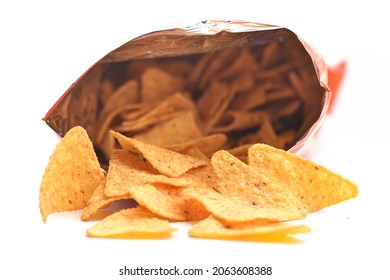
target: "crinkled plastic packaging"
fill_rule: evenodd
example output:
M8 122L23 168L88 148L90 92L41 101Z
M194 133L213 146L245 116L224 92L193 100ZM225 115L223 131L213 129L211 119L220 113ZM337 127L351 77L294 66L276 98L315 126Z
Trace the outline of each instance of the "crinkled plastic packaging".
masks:
M116 130L130 137L154 141L159 137L174 137L174 142L163 141L161 146L173 146L189 140L180 136L181 131L196 138L218 134L225 134L227 140L220 148L234 151L246 145L262 142L299 154L321 125L330 101L330 91L327 84L327 69L322 57L295 33L283 27L243 21L205 21L188 27L152 32L131 40L103 57L87 70L60 98L47 113L43 119L61 138L72 127L79 125L85 128L90 136L102 166L107 165L111 150L116 146L108 131ZM182 127L169 136L165 136L165 131L177 125ZM182 128L191 127L194 122L198 126L189 132ZM188 111L192 112L189 118Z

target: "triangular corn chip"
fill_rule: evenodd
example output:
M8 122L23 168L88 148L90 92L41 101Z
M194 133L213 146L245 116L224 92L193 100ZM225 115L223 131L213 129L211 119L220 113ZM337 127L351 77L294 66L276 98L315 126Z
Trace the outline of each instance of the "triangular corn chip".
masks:
M249 165L259 169L263 175L273 179L276 182L286 185L307 207L310 213L349 199L356 197L359 191L357 185L353 182L330 170L322 166L301 157L279 149L263 144L256 144L249 148L248 155L248 159Z
M153 145L148 144L138 140L127 137L115 131L111 131L112 135L117 138L121 146L126 150L142 154L145 159L157 170L162 174L171 177L177 177L185 173L189 170L196 167L202 166L207 164L207 162L193 157L172 151Z
M151 213L143 207L137 207L135 208L125 209L108 216L87 230L87 235L90 237L122 238L165 238L170 236L175 229L170 225L168 221L160 219L159 217Z
M85 129L78 126L69 130L57 145L50 158L42 179L40 190L39 204L42 217L45 223L49 214L63 211L80 210L85 207L92 194L103 179L104 175L101 169L91 142Z
M189 231L189 236L199 238L221 239L238 240L284 242L294 240L287 238L294 234L306 233L310 232L310 228L304 225L297 225L285 223L270 223L264 224L248 223L236 225L232 224L227 225L221 222L212 216L209 217L195 224Z

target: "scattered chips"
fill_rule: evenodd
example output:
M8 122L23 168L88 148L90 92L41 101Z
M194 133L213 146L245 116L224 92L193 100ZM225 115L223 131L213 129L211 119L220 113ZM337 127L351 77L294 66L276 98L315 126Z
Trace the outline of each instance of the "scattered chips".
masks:
M246 152L234 150L241 155L246 155L246 160L242 161L234 155L225 150L220 150L212 154L210 162L175 151L142 142L113 131L112 135L117 139L122 147L113 151L105 177L100 169L90 141L85 130L75 126L59 143L52 155L42 180L40 202L42 216L46 222L47 215L58 211L83 210L80 218L84 221L98 220L95 224L87 230L87 236L92 237L119 238L166 238L173 234L175 221L195 221L194 226L189 231L189 236L199 238L278 242L290 242L296 240L291 236L311 231L307 226L286 223L293 220L303 220L307 214L357 196L358 192L357 186L349 180L321 166L280 149L263 144L257 144L243 147ZM116 211L104 211L110 204L122 200L128 200L127 208ZM209 142L205 137L183 145L209 151L209 143L202 149L203 143ZM217 134L210 139L220 139L219 145L224 142ZM178 144L177 150L184 149Z
M190 237L261 241L289 240L292 235L310 232L307 226L288 224L289 221L303 219L310 213L357 196L358 190L354 183L323 167L286 152L298 142L319 118L324 104L324 89L320 84L311 57L295 37L287 37L282 40L267 40L258 45L242 37L239 44L231 45L226 40L208 52L209 39L205 38L201 49L191 54L165 57L137 58L110 63L101 68L93 83L84 82L81 91L83 111L88 117L87 124L96 154L85 130L79 127L69 130L52 155L42 181L40 195L40 208L44 222L49 214L61 211L83 210L80 218L84 221L99 220L104 212L106 217L87 230L87 235L91 237L140 238L164 238L172 235L174 223L180 221L196 221L189 233ZM126 209L111 213L104 210L115 202L126 201ZM66 110L79 110L78 106L66 106ZM78 117L77 112L71 111L69 119ZM97 155L101 165L107 172L104 176L97 160ZM74 126L73 120L69 120L68 126Z

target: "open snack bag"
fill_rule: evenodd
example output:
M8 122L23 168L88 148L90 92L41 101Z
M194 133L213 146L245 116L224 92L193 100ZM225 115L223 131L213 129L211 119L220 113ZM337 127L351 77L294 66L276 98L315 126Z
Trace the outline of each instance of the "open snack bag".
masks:
M177 147L185 143L216 135L226 138L219 148L243 152L248 145L256 143L265 143L297 154L318 128L326 112L330 99L330 93L326 81L327 68L322 58L293 32L283 27L247 22L219 22L209 21L183 29L162 30L143 35L130 41L103 57L75 82L50 110L43 119L61 138L72 127L79 125L86 129L91 138L101 163L106 165L115 144L113 138L109 133L111 129L140 140L165 147Z
M157 31L135 38L109 53L98 61L67 90L43 119L65 141L51 159L61 171L60 163L54 159L56 154L65 155L64 149L84 143L89 152L75 151L76 156L84 153L90 157L85 166L91 167L83 173L83 166L77 166L78 174L83 174L78 185L76 176L70 169L73 200L68 200L62 186L53 189L51 182L58 182L52 167L46 170L41 187L41 210L45 220L49 213L76 209L83 210L81 220L88 220L101 210L118 200L134 200L137 205L108 216L89 230L87 236L102 237L145 237L168 236L174 231L170 222L189 221L200 221L188 232L191 237L232 239L237 238L257 239L309 232L307 226L284 224L288 221L303 219L307 214L356 196L358 191L354 183L327 169L297 156L318 129L325 116L330 100L330 91L327 84L327 70L323 59L306 43L293 32L282 27L243 21L206 21L186 28ZM59 199L66 203L56 209L48 202L57 191L66 196ZM82 189L86 172L92 176L87 192ZM67 167L77 164L68 156Z

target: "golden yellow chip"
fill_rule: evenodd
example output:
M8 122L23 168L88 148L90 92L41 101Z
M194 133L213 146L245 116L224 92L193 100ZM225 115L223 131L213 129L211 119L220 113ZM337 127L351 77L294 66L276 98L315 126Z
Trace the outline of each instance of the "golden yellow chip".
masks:
M249 148L248 155L248 161L250 166L256 166L266 176L287 186L307 207L310 212L316 211L329 206L357 196L359 191L355 183L328 169L304 158L270 146L262 144L256 144Z
M307 213L304 207L300 208L296 206L295 198L291 197L292 206L286 201L281 202L273 201L264 202L264 194L255 190L255 188L245 191L240 197L237 193L232 195L222 194L216 191L212 190L184 188L182 194L190 199L196 200L203 205L206 210L219 219L225 222L234 222L232 223L253 221L262 222L279 222L295 220L304 218ZM244 197L247 195L251 197Z
M119 238L166 238L170 236L175 229L171 226L169 222L158 217L142 207L138 207L134 208L122 210L108 216L87 230L87 236L92 237Z
M293 209L296 209L296 213L301 213L305 217L305 205L296 198L294 193L290 190L286 184L283 184L272 177L267 176L257 165L251 166L246 164L235 157L226 151L222 150L215 153L212 157L211 162L214 171L218 179L218 185L215 187L217 191L231 198L237 197L242 200L259 206L268 204L272 205L274 204L287 205Z
M117 138L121 146L125 149L129 151L142 154L145 159L157 170L162 174L171 177L177 177L185 173L189 170L196 167L202 166L207 164L207 162L190 156L181 154L176 152L142 142L125 136L117 132L112 131L112 135Z
M236 225L231 223L227 225L221 222L212 216L209 217L195 224L189 231L189 236L197 238L223 239L234 240L259 241L267 241L280 242L293 241L293 239L288 238L292 235L306 233L310 232L310 228L304 225L296 225L285 223L272 223L264 224L248 223Z
M91 142L84 128L78 126L69 130L57 145L50 158L42 179L40 190L39 204L42 217L45 223L49 214L58 212L83 209L86 205L92 194L103 179L104 175L101 169Z
M212 167L217 179L212 184L208 184L208 188L187 188L182 191L182 194L201 203L212 214L216 217L224 221L236 222L259 221L269 222L286 221L300 219L305 217L307 213L305 206L287 187L261 175L261 170L249 166L230 154L226 151L221 150L215 153L211 160Z

